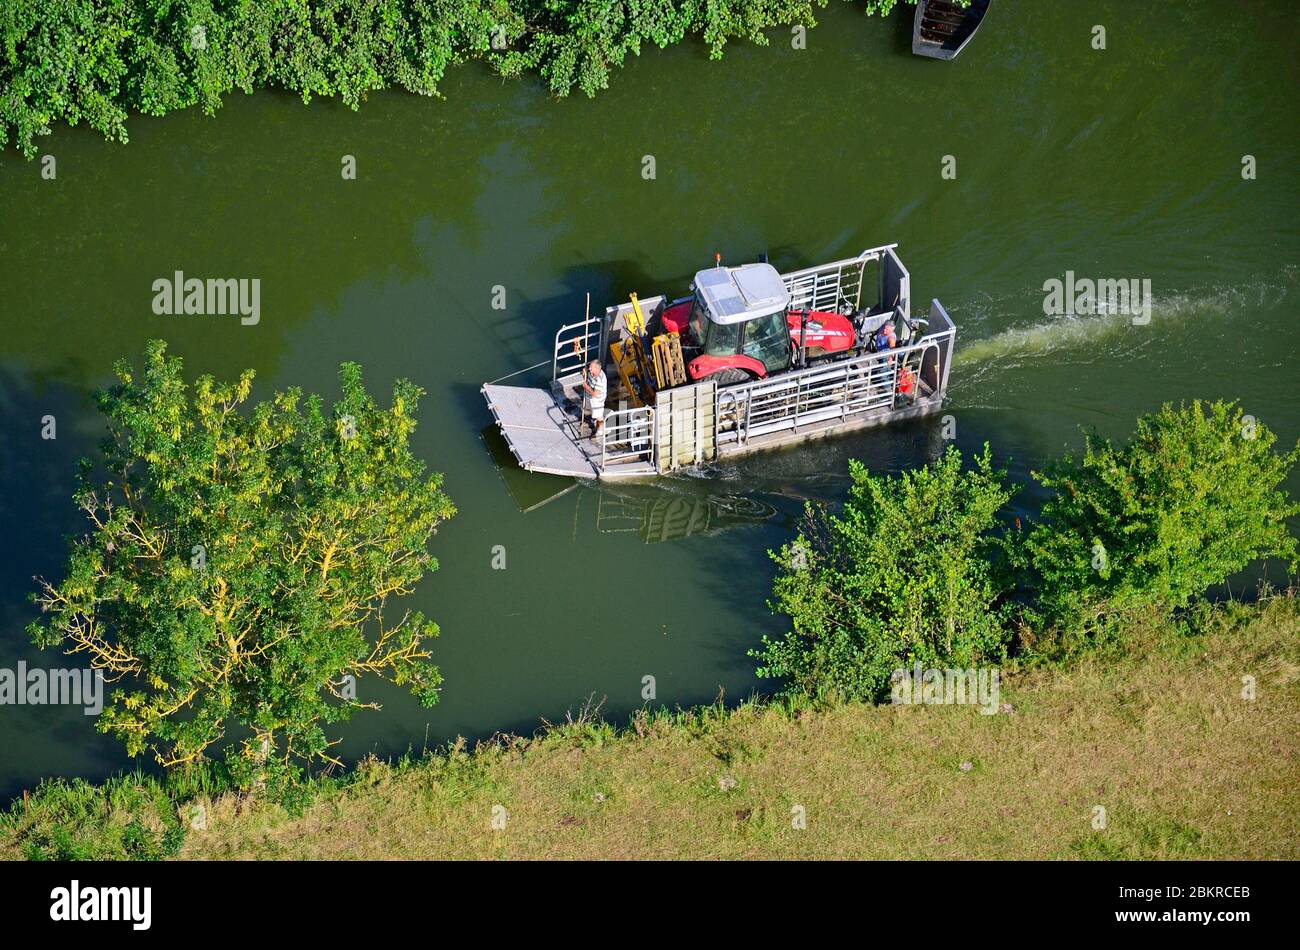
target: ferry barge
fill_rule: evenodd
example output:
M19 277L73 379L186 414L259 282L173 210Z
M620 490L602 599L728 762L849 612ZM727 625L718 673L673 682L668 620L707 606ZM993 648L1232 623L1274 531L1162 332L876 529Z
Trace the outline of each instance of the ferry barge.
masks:
M957 329L940 302L934 299L925 318L912 315L910 276L896 252L896 243L865 250L855 257L782 274L765 261L733 267L718 265L696 273L689 297L636 297L559 329L555 335L550 384L542 388L486 383L480 389L508 447L522 469L583 479L647 478L738 454L788 446L803 441L929 415L942 408ZM580 379L590 359L600 359L608 381L606 422L597 436L582 418ZM878 332L886 322L894 323L896 345L877 350Z

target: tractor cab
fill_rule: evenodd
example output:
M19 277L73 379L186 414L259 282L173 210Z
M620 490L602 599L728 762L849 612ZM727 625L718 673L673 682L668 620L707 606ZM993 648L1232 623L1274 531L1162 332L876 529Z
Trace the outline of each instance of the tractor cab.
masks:
M761 378L789 369L792 359L792 345L786 317L791 297L778 272L770 264L757 263L734 267L716 267L699 271L692 282L693 297L668 308L663 315L664 328L681 334L689 378L698 381L709 377L723 384Z
M775 376L806 360L810 352L815 356L851 350L854 340L853 324L840 314L790 309L791 293L775 268L766 262L733 267L719 266L697 272L692 284L693 296L666 309L661 316L665 331L679 333L691 381L710 379L724 385Z

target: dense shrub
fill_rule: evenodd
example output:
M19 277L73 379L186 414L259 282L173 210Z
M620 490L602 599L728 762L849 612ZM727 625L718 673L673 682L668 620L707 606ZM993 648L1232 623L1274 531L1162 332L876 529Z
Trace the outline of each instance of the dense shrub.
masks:
M1300 511L1281 487L1300 454L1300 446L1285 454L1274 451L1276 435L1232 403L1216 402L1207 406L1198 401L1174 409L1170 404L1138 421L1135 435L1119 446L1090 432L1082 459L1065 457L1034 477L1054 493L1026 538L1024 554L1030 588L1035 592L1034 625L1058 636L1063 643L1086 643L1107 627L1145 610L1168 614L1260 558L1282 557L1294 571L1298 548L1286 522Z
M135 773L96 786L79 779L45 781L33 792L16 801L7 812L0 813L0 834L17 845L28 860L155 860L178 854L186 835L173 800L155 779Z
M0 7L0 147L12 141L29 157L35 154L35 137L49 133L52 122L85 123L111 139L125 142L128 111L157 115L197 104L211 114L226 93L275 84L303 97L336 95L355 109L370 91L393 86L424 95L433 95L449 64L480 57L504 77L539 72L552 93L564 97L576 87L589 96L608 85L609 72L648 43L662 48L690 34L701 36L716 59L730 38L766 43L764 29L788 24L816 25L814 10L829 0L6 0ZM897 0L862 0L868 13L888 13Z
M879 698L893 669L918 660L928 666L967 666L1005 656L1007 625L1019 628L1018 649L1040 659L1122 639L1145 620L1160 622L1261 558L1281 558L1294 572L1300 552L1287 524L1300 510L1282 487L1300 457L1300 445L1285 453L1275 451L1276 435L1233 403L1197 401L1140 418L1133 436L1118 446L1090 432L1082 459L1066 456L1033 477L1053 493L1028 531L997 532L995 514L1011 495L989 464L987 448L973 471L962 473L956 448L934 466L895 477L872 477L858 462L851 462L852 490L839 517L810 506L805 529L779 553L771 606L791 617L793 629L780 640L763 639L759 675L785 678L789 695Z
M780 566L770 606L790 617L793 628L780 640L763 639L762 649L750 652L761 661L760 676L786 678L788 692L853 699L876 699L886 692L894 669L919 661L926 665L970 665L1003 658L1007 641L1005 591L1008 585L1000 564L1001 535L996 516L1014 492L1003 485L1003 473L993 469L987 445L972 469L963 471L961 453L953 446L935 464L896 476L874 476L859 461L849 463L853 486L843 510L838 516L810 504L800 536L773 555Z

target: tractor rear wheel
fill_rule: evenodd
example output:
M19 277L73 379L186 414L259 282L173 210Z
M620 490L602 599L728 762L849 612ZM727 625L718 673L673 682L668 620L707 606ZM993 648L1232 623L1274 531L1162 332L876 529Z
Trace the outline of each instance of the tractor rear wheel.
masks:
M702 377L701 382L709 381L716 382L718 386L724 386L751 381L755 377L746 370L735 367L728 367Z

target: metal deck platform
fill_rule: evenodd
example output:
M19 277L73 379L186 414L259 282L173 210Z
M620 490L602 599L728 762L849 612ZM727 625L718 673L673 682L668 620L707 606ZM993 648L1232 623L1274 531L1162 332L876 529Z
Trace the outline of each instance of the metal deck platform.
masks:
M574 417L557 404L550 392L545 389L487 384L481 390L512 452L525 470L590 479L598 477L599 447L587 440L579 440ZM584 442L594 447L594 458L584 446Z

